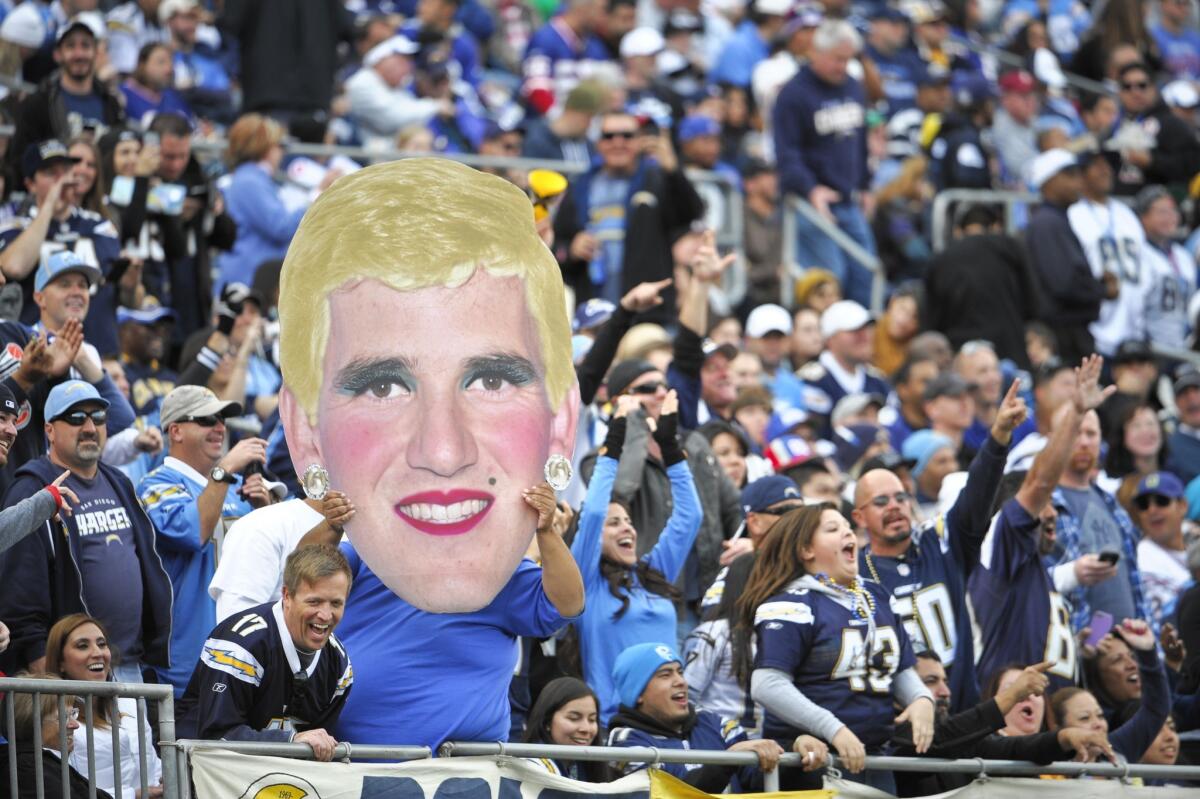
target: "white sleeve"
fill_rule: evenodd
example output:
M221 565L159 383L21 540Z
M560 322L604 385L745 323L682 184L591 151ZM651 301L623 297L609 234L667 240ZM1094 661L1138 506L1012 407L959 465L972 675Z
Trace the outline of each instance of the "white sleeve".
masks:
M287 520L272 516L271 523L261 523L253 513L234 523L225 535L220 559L209 588L209 594L217 603L218 621L238 610L272 600L281 582L284 563L290 548L287 544L288 532Z
M356 75L346 82L346 91L352 114L368 127L382 133L393 134L411 124L422 124L429 121L437 112L440 104L434 99L420 99L401 91L390 91L379 81Z
M1079 583L1074 568L1074 561L1070 561L1058 565L1053 568L1053 581L1056 591L1062 594L1070 593L1079 587Z
M141 432L135 425L127 428L112 436L108 437L102 456L102 461L106 464L112 466L123 466L135 460L140 454L134 443Z

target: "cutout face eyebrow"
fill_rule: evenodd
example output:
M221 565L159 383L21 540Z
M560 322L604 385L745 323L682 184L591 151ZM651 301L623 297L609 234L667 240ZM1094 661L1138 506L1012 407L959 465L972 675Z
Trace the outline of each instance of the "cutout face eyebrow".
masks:
M466 385L480 377L499 377L518 387L528 385L538 380L540 376L534 365L529 359L516 354L504 352L496 352L465 359L463 363L463 384Z
M358 358L341 368L335 377L334 384L339 394L356 395L361 393L371 386L382 382L399 384L411 389L415 384L415 362L405 356L376 358Z

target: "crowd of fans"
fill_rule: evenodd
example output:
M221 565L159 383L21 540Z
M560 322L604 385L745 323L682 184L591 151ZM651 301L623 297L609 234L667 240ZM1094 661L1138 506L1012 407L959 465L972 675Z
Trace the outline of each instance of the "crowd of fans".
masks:
M699 0L264 0L0 1L0 284L0 649L4 671L70 679L169 683L177 692L181 736L306 742L325 760L338 740L417 745L394 718L363 728L351 694L356 638L334 639L358 561L335 548L357 511L341 490L306 497L279 420L279 276L290 242L313 199L364 164L346 157L288 154L291 143L557 161L568 181L501 161L480 167L527 190L568 292L580 402L572 482L554 499L533 492L543 556L547 529L567 542L581 576L586 609L557 632L549 610L521 637L520 669L508 687L512 741L755 751L767 770L784 750L803 752L807 769L784 771L784 787L809 787L833 752L850 775L904 796L929 795L964 783L957 774L862 772L867 754L1196 763L1179 734L1200 728L1200 371L1195 368L1200 196L1200 32L1191 0L1071 2ZM39 721L46 754L20 753L23 785L37 756L89 770L78 715L15 696L19 749ZM94 728L117 731L123 793L162 778L154 751L141 772L136 712L95 702ZM881 313L869 312L873 275L804 214L783 242L786 195L799 197L880 260L887 292ZM946 188L1034 192L1037 202L952 204L944 241L933 240L932 196ZM712 766L668 767L702 790L755 790L761 772ZM607 765L546 760L551 771L593 782L617 776ZM96 736L99 787L117 784L108 732ZM287 672L287 686L247 688L256 668ZM714 228L744 231L733 252L719 252ZM418 716L458 697L426 697Z

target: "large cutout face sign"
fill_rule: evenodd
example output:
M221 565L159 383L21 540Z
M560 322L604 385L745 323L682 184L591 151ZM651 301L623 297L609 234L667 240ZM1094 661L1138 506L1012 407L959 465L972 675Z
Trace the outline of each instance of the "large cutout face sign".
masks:
M282 272L280 301L281 414L297 474L318 463L329 472L331 486L346 493L358 510L346 532L371 570L402 599L421 609L438 613L475 611L488 605L512 575L534 535L536 520L521 491L542 481L545 461L552 453L570 457L578 405L561 276L556 262L536 233L530 201L511 183L444 159L413 159L374 166L339 180L310 208L289 249Z

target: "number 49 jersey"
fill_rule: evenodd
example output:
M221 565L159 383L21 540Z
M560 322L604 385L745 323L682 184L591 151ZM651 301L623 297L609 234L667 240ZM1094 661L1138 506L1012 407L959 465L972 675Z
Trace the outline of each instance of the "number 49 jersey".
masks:
M1068 218L1072 229L1084 249L1093 273L1099 280L1105 272L1117 275L1120 287L1118 298L1102 302L1099 319L1089 326L1099 352L1111 356L1123 340L1145 338L1144 304L1150 281L1144 262L1145 234L1138 218L1124 203L1110 198L1104 205L1083 198L1068 209Z
M891 738L895 714L891 690L894 675L916 664L906 630L889 606L887 591L873 581L860 581L875 605L873 634L869 622L821 588L812 588L813 578L803 578L758 607L755 618L757 641L756 668L776 669L792 675L794 685L811 701L832 713L868 747L879 746ZM788 739L800 733L768 710L764 723L764 738Z
M334 726L353 683L353 670L345 650L333 635L304 668L284 621L281 601L259 605L226 618L210 633L178 708L180 738L273 741L290 741L295 732Z

